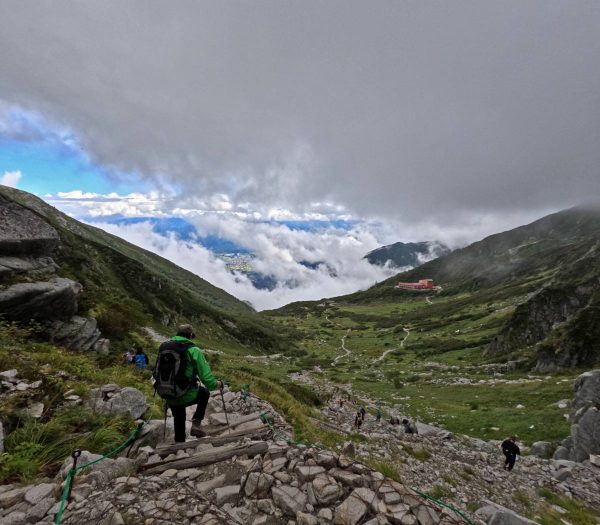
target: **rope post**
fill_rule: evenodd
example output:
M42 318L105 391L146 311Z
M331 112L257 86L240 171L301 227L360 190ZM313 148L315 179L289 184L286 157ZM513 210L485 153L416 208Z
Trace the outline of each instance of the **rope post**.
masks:
M71 503L71 494L75 479L75 475L77 471L77 462L82 452L81 450L77 449L72 454L73 464L71 470L72 474L71 481L69 484L67 496L67 502Z

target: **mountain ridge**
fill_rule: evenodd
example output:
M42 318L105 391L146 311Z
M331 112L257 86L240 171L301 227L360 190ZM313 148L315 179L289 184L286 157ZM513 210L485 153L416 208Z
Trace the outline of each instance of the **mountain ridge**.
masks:
M410 242L408 243L398 242L380 247L367 253L363 258L367 260L372 264L383 266L389 263L391 267L403 268L406 267L416 267L430 260L447 254L451 251L448 247L437 241L424 241L420 242Z

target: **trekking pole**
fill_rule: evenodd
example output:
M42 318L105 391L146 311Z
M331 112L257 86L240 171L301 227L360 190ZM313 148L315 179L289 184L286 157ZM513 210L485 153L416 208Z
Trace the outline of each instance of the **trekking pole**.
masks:
M222 386L219 390L222 401L223 406L223 410L225 414L226 421L228 432L229 433L231 433L231 429L229 425L228 416L224 399L223 391L223 387Z
M163 435L163 442L166 441L166 435L167 417L168 405L166 401L165 402L164 416Z

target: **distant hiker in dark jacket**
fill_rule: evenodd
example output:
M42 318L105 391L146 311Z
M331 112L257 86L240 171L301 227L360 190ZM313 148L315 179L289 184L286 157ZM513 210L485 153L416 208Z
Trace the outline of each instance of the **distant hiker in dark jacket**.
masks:
M148 367L149 363L148 357L142 349L137 349L136 354L132 357L131 362L137 367L141 369L145 369Z
M407 419L406 418L402 420L404 431L404 432L408 434L418 434L418 430L415 424L414 424Z
M354 428L359 429L360 429L363 420L361 415L360 411L358 411L355 416L354 424Z
M186 407L196 404L196 408L192 421L191 435L197 437L204 437L206 434L201 427L210 395L210 391L223 388L223 381L215 379L203 353L191 340L195 338L195 334L191 325L182 325L178 328L177 335L170 340L161 344L154 375L156 380L160 368L161 352L178 351L185 349L186 355L185 377L189 384L183 394L177 397L162 396L171 410L174 420L175 442L185 442L186 438L185 424L186 420ZM204 386L198 384L199 379Z
M505 460L503 468L511 472L515 464L517 454L520 455L520 450L516 443L516 437L512 436L502 442L501 447L502 451L505 456Z
M381 421L382 414L380 410L378 409L375 416L378 423Z
M364 420L366 413L366 411L364 407L360 407L359 412L360 415L362 420Z

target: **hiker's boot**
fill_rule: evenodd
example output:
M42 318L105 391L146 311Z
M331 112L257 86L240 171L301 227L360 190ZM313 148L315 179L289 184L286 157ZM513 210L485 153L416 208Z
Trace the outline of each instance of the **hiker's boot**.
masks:
M203 431L201 427L201 420L193 420L191 429L190 434L195 437L201 438L207 436L206 432Z

